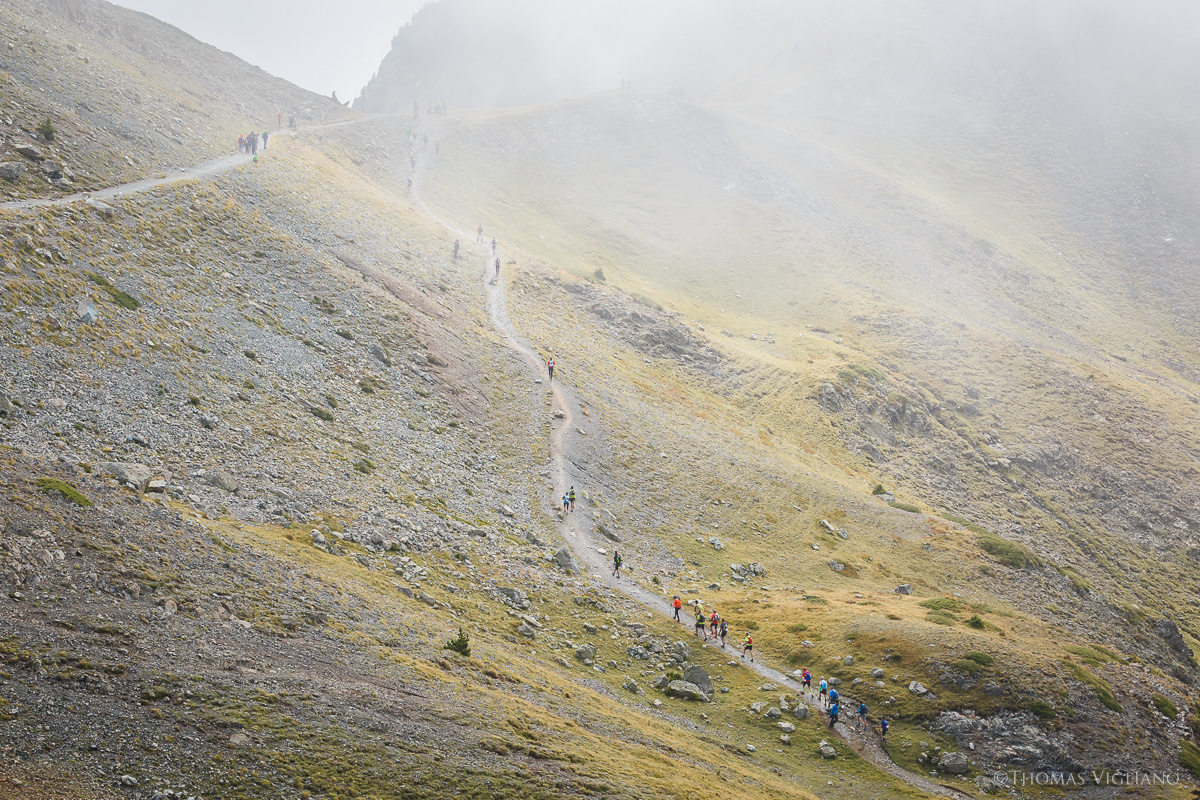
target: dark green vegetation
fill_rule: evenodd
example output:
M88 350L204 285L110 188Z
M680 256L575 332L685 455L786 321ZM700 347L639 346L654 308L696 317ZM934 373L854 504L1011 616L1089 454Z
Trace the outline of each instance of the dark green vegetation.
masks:
M100 274L92 272L87 274L91 281L97 285L108 294L117 305L128 310L137 310L142 305L139 301L131 295L113 285L107 278Z
M45 492L56 494L63 499L82 507L88 507L93 504L89 499L74 487L60 479L49 477L41 477L36 480L37 486Z

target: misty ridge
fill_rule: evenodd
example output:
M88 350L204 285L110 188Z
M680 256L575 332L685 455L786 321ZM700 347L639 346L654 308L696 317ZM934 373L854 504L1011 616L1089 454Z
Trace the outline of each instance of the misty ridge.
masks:
M1085 204L1106 216L1124 207L1136 211L1135 239L1145 217L1155 221L1154 237L1176 239L1176 249L1195 250L1187 231L1196 220L1197 99L1200 89L1200 7L1176 0L1151 4L1070 0L1043 2L717 2L552 2L548 0L439 0L424 6L394 38L391 50L353 105L367 112L403 112L443 99L453 108L530 106L619 88L623 79L648 92L671 91L713 106L750 108L770 117L817 120L841 146L875 148L915 140L953 162L969 149L1038 166L1059 176L1066 205Z

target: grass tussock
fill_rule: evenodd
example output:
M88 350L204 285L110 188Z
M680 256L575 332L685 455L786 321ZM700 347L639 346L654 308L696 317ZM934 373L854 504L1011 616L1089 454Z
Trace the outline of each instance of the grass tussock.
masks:
M1035 554L1023 546L992 534L980 535L978 543L982 549L1002 564L1014 569L1035 568L1043 566L1044 562Z
M1124 711L1117 701L1110 685L1104 680L1082 665L1069 661L1061 662L1079 682L1087 686L1093 690L1101 704L1113 711L1120 712Z
M118 288L114 285L105 277L98 273L92 272L88 274L88 278L108 294L117 305L128 310L134 311L141 307L141 302L131 295Z

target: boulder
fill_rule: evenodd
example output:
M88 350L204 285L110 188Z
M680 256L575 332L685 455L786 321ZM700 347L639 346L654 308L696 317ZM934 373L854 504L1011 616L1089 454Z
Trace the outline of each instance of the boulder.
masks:
M883 669L878 667L872 669L870 674L873 679L882 679L885 674Z
M393 360L389 350L380 344L376 343L371 346L370 351L378 360L386 366L393 366Z
M670 682L670 680L665 674L657 676L651 685L655 688L661 690L666 688Z
M766 706L766 702L755 702L750 705L750 710L754 713L761 713Z
M100 465L99 469L101 474L114 476L121 484L140 492L145 491L152 476L151 470L146 465L117 462L108 462Z
M713 682L707 672L703 668L698 665L690 665L683 671L683 680L695 685L706 694L711 696L714 690Z
M0 394L0 416L9 417L13 416L15 414L16 408L11 399L4 395Z
M828 742L823 740L818 747L818 751L822 758L827 759L832 759L837 757L838 753Z
M706 702L709 700L709 696L693 683L681 680L675 680L669 682L665 690L666 696L693 701Z
M804 703L799 703L793 711L794 716L799 719L806 719L810 717L812 712L809 706Z
M13 149L19 154L31 160L38 161L42 161L44 158L42 151L37 147L31 144L24 143L16 145Z
M782 715L781 711L778 707L772 706L765 712L764 716L768 719L779 719Z
M927 694L928 690L919 682L914 680L908 685L908 689L910 692L919 696Z
M590 664L594 660L596 653L596 646L589 644L585 644L576 649L575 656L578 660L586 664Z
M954 752L956 753L944 753L941 757L938 763L941 770L957 775L965 774L969 768L969 761L967 756L962 753Z
M537 632L532 626L525 622L523 622L516 630L517 634L525 638L532 639L536 638Z
M11 181L15 181L20 178L24 170L24 164L21 162L0 162L0 179Z
M789 722L779 722L778 725L779 728L786 733L791 733L796 730L796 726Z
M564 546L557 551L553 557L553 561L562 569L569 574L579 574L579 570L569 549Z
M900 584L894 591L894 593L902 595L912 595L913 591L911 584Z
M791 736L787 734L783 734L779 737L782 744L786 746L791 746Z
M646 693L640 687L634 679L627 677L623 684L624 689L632 693L640 695L644 695Z
M819 524L821 528L830 533L835 533L837 529L826 519L822 519Z
M95 324L98 320L99 315L97 307L90 300L84 299L76 306L76 316L80 323L90 325Z
M1156 621L1153 625L1154 632L1166 641L1174 651L1191 655L1191 652L1181 634L1175 622L1165 618Z
M847 655L843 660L844 665L848 666L852 666L854 664L854 660L853 656Z
M221 470L215 470L207 475L206 481L209 485L230 493L236 493L239 489L238 481L229 473Z
M671 647L672 653L676 656L680 662L687 661L690 656L690 650L688 644L682 641L676 641Z
M88 198L84 203L105 218L112 218L115 213L114 207L108 204L93 198Z

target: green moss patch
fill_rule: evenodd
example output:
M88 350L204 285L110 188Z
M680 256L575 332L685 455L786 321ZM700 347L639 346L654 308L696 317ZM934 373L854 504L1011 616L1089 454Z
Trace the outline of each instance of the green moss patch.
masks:
M93 504L88 498L68 483L59 479L48 477L41 477L36 480L37 486L47 493L56 493L66 500L83 507L88 507Z
M108 294L116 304L128 310L136 310L141 307L141 302L131 295L116 287L105 277L97 273L87 273L88 278Z
M1159 693L1154 693L1151 697L1154 706L1160 713L1172 720L1176 720L1179 714L1178 709L1170 699Z
M1116 712L1123 712L1122 708L1117 701L1110 685L1101 678L1097 676L1084 666L1070 661L1063 661L1062 663L1079 682L1091 688L1095 693L1102 705Z

